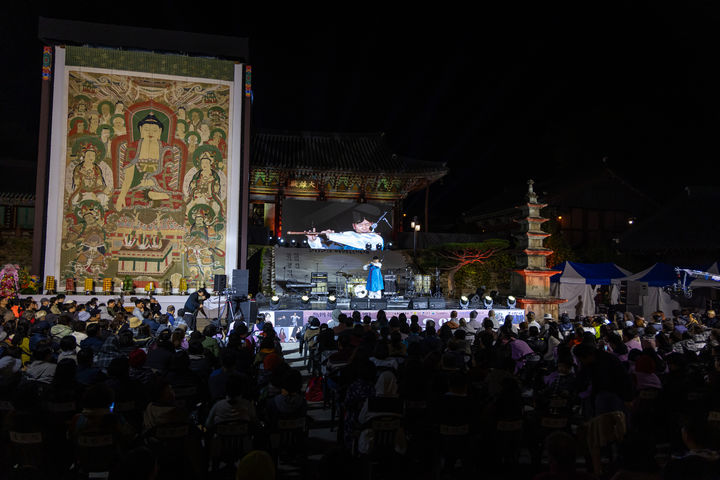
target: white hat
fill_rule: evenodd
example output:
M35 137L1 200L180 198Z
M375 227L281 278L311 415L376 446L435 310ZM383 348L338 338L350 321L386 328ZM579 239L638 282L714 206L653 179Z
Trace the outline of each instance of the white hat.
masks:
M553 318L552 314L548 313L545 313L543 317L544 319L549 320L553 320Z

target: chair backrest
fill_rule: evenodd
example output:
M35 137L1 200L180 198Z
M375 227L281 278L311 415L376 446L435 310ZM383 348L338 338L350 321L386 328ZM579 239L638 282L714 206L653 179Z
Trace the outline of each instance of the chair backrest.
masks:
M498 432L503 432L510 433L521 432L523 428L523 419L516 419L514 420L502 420L498 421L496 427Z
M456 425L450 425L440 424L439 427L439 433L443 436L452 437L465 436L469 435L470 431L470 424Z
M195 407L193 403L198 397L198 389L197 385L173 385L173 390L175 397L176 403L186 408L190 408Z
M402 426L402 419L397 417L375 417L370 422L370 428L373 433L373 439L370 453L383 452L394 452L397 432Z
M252 449L252 434L250 426L248 422L229 422L216 424L212 429L211 443L210 447L211 457L216 459L221 458L232 460L237 460Z
M79 469L84 472L109 472L113 467L117 460L117 446L115 437L112 432L88 432L79 434L76 438L75 443L75 459Z
M173 440L182 439L186 438L189 432L189 428L188 424L173 424L169 425L160 425L154 428L152 432L153 437L159 440Z
M42 432L38 431L30 432L20 432L11 430L9 433L11 452L10 457L13 463L22 467L40 468L43 464L45 459L45 438Z
M275 449L283 449L296 447L305 440L306 434L306 419L304 416L295 418L278 419L275 430L270 434L271 446Z

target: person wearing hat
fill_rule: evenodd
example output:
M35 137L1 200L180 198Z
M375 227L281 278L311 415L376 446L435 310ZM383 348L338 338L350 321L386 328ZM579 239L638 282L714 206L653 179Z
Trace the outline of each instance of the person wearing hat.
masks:
M143 323L141 319L136 316L132 316L128 319L129 327L132 329L137 329Z

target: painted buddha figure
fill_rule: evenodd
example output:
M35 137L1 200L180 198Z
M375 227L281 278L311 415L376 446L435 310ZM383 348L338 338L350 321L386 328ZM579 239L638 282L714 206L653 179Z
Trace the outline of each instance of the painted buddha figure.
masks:
M161 140L161 135L165 127L151 111L138 124L140 135L140 140L130 145L128 151L130 162L124 170L124 177L120 191L115 207L119 211L128 206L127 201L128 191L145 191L148 200L168 200L169 195L164 172L167 163L173 160L172 148Z

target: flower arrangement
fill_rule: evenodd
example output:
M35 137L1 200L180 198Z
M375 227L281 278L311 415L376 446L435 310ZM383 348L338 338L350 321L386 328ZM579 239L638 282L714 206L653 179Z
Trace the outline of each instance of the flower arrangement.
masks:
M19 266L15 264L5 264L0 272L0 297L16 297L19 291Z
M19 288L20 293L25 294L35 294L40 292L41 288L41 280L39 276L30 274L27 268L23 267L19 270Z

